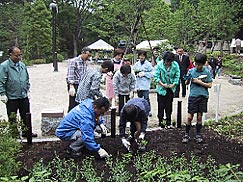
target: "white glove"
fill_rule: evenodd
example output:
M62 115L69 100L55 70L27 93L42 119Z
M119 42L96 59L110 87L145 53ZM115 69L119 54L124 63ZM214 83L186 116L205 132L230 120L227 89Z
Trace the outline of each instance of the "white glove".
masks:
M141 132L139 136L139 139L144 140L145 134L146 133Z
M100 148L98 151L98 153L100 157L100 158L104 158L109 156L109 155L104 149Z
M130 128L131 124L131 122L127 122L126 124L126 128Z
M8 99L6 95L2 95L1 94L0 99L5 105L7 103Z
M28 91L27 96L29 100L31 98L30 93L30 91Z
M115 103L117 107L119 104L119 96L115 96Z
M130 150L130 146L131 146L130 142L128 141L124 138L120 139L122 140L122 144L126 147L128 151Z
M134 98L134 92L132 90L129 95L130 100L131 99Z
M101 138L101 134L95 131L94 132L94 137L97 138Z
M113 75L112 71L111 71L106 74L111 77L113 76Z
M75 96L76 92L74 86L70 84L69 95L71 96Z
M141 71L141 72L138 73L138 76L141 77L145 76L145 73Z
M104 124L102 124L104 123L100 124L100 128L101 128L103 134L107 135L108 131L108 130Z

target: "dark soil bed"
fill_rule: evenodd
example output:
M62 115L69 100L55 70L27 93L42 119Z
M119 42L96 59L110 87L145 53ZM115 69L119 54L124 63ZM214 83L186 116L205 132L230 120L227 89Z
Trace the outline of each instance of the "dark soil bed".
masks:
M192 139L189 144L183 144L181 140L185 130L177 129L172 129L168 130L162 129L164 130L159 130L147 132L146 138L148 142L146 149L146 151L154 150L156 155L160 155L166 157L170 157L172 153L183 154L188 158L192 153L200 157L204 161L206 161L207 157L210 156L215 159L218 164L225 164L229 163L234 164L240 164L240 170L243 171L243 144L235 141L229 141L222 136L218 136L217 134L212 131L207 130L203 130L204 143L200 144L196 144ZM23 144L22 152L18 155L18 160L22 162L23 164L19 172L19 176L27 175L26 168L31 169L34 163L35 163L41 159L46 163L50 162L54 158L56 153L61 159L68 159L71 157L65 152L69 144L68 142L55 141L57 142L50 142L34 143L31 145ZM119 157L123 153L127 153L126 149L122 145L120 140L118 136L115 138L111 138L109 137L97 139L96 141L101 144L104 149L110 154L114 157ZM95 166L97 171L100 172L108 170L105 164L105 160L99 159L97 154L84 151L84 156L74 160L78 165L82 165L82 158L88 155L95 155ZM193 134L193 131L190 133ZM190 137L193 138L193 135Z

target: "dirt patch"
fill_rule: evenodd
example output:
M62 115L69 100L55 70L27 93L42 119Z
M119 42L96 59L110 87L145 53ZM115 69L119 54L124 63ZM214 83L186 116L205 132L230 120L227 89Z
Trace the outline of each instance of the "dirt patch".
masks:
M204 138L204 143L200 144L196 144L192 139L189 144L180 143L185 130L177 129L172 129L168 130L162 129L164 130L159 130L147 132L146 138L148 142L146 149L146 151L155 151L155 154L160 155L164 157L170 157L172 153L176 153L179 155L185 154L184 155L189 158L192 153L200 157L202 161L206 161L209 155L210 156L215 159L218 164L225 164L229 163L234 164L240 164L240 170L243 171L243 144L237 143L237 141L229 141L225 138L216 134L215 132L209 130L203 129L202 133ZM70 156L65 152L70 142L55 141L57 142L50 142L34 143L31 145L23 144L23 149L18 158L23 164L19 172L20 177L29 173L24 169L31 169L34 163L35 163L41 159L43 159L44 163L48 163L54 158L56 153L61 159L70 159ZM112 154L113 157L120 157L122 153L127 153L126 149L122 145L120 140L118 136L116 138L112 138L108 137L95 140L102 145L102 147L106 149L109 154ZM77 159L75 159L75 163L80 166L81 166L83 158L88 155L95 155L95 166L98 173L105 172L105 176L109 176L109 170L105 163L105 160L100 159L96 153L91 153L85 149L83 152L83 156ZM132 166L127 168L133 175L135 172ZM194 127L191 133L191 138L193 138ZM136 153L135 147L132 152Z

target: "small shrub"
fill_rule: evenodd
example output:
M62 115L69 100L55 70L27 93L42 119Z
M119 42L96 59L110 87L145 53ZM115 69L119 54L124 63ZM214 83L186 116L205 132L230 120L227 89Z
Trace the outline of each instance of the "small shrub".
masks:
M7 177L16 175L16 173L21 165L20 162L17 162L17 155L20 151L21 147L21 144L20 143L16 141L16 135L14 134L16 131L16 125L10 125L9 122L4 121L0 120L0 152L0 177Z
M46 57L46 63L52 63L53 61L53 57L54 56L50 55ZM64 59L64 58L61 54L57 54L57 60L58 62L62 62Z

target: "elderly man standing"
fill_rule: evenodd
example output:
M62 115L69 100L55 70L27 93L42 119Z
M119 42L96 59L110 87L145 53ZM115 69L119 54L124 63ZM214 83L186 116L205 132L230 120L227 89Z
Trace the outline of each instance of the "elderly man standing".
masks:
M20 116L23 121L23 124L26 125L26 113L30 113L30 105L28 95L30 87L29 79L29 75L27 69L25 65L21 60L22 59L22 55L21 51L18 47L12 46L8 51L9 58L0 65L0 97L2 102L6 104L7 112L8 118L9 116L9 121L12 123L16 122L16 118L17 112L19 109ZM37 137L37 134L32 133L32 137ZM24 132L22 133L23 137L26 137L26 133Z
M69 96L69 104L68 111L69 111L77 105L79 104L75 101L75 100L78 87L80 81L83 77L85 74L87 70L87 65L86 61L87 61L90 59L91 55L91 49L87 47L84 47L81 52L81 55L78 56L69 60L68 70L67 77L68 90Z

